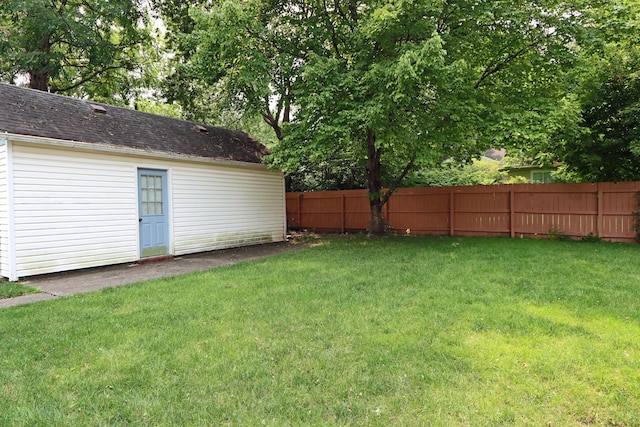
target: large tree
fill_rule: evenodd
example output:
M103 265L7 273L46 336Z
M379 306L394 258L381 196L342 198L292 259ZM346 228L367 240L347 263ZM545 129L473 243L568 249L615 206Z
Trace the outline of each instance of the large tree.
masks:
M16 78L27 78L29 87L45 91L71 93L86 85L93 83L92 91L101 92L95 85L102 79L103 85L126 84L127 76L119 71L130 71L139 67L141 43L148 42L148 32L143 23L145 13L139 0L0 0L0 70L3 80L12 81Z
M586 44L581 51L582 66L578 69L576 79L579 83L571 89L572 95L577 101L579 115L578 128L558 133L557 141L547 149L564 162L564 171L569 179L581 181L621 181L640 180L640 3L636 0L619 0L614 7L609 6L595 11L599 19L594 22L590 43Z
M208 11L193 12L191 16L196 20L196 30L189 36L183 38L185 44L195 46L193 60L184 67L214 89L216 106L240 112L253 116L259 116L273 131L278 141L283 139L283 123L290 122L293 99L292 87L299 77L306 53L315 50L315 43L308 37L300 37L302 21L309 17L305 9L295 10L288 1L222 1Z
M186 2L182 0L149 0L152 7L152 15L163 23L165 30L163 34L165 57L171 59L165 63L164 77L159 84L162 93L170 104L176 104L180 106L182 116L187 119L203 122L214 122L218 115L216 114L217 108L212 108L215 99L215 90L197 75L191 59L197 45L193 36L195 28L195 21L192 14L208 2L205 0L194 0Z
M217 1L206 11L196 15L195 49L191 68L235 109L259 112L282 141L274 151L274 163L289 172L301 166L297 159L347 158L365 171L371 210L370 232L377 234L384 232L383 206L412 167L440 163L444 157L469 158L492 144L523 146L561 128L567 116L562 113L560 78L572 59L585 12L581 3L552 0L526 2L417 0L380 1L278 0Z
M566 172L573 173L578 180L592 182L615 181L633 181L640 180L640 76L625 70L613 70L604 73L604 80L586 94L582 102L581 122L583 131L578 137L565 139L557 148L558 155L564 161Z

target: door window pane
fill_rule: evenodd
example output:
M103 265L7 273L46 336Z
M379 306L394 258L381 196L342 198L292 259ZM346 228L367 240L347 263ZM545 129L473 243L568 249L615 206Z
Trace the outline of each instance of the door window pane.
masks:
M140 183L141 189L141 205L142 215L163 215L163 198L162 177L149 175L141 175Z

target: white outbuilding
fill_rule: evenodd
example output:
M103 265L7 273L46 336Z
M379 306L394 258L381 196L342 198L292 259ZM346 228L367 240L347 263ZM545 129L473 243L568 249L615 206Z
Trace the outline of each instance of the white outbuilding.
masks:
M282 173L269 170L261 161L267 149L245 133L185 121L0 83L0 275L14 282L21 277L135 261L158 257L168 257L246 245L283 241L286 235L284 179Z

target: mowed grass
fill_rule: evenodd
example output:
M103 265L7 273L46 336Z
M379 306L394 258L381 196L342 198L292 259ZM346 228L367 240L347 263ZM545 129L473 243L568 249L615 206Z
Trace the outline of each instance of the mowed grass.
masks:
M481 426L512 425L551 426L640 426L640 246L480 238L439 238L401 237L371 240L359 236L326 238L318 246L275 257L164 280L159 280L0 311L0 425L24 426L111 425L224 425Z
M36 288L22 285L22 284L14 282L10 282L0 279L0 299L9 298L25 295L38 292L40 291Z

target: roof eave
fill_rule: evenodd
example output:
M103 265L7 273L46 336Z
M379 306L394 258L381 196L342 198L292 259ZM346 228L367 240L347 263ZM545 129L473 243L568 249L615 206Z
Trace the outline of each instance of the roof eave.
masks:
M253 169L266 170L267 166L262 163L257 163L245 162L233 160L194 156L168 152L151 150L143 150L129 147L115 146L110 144L92 143L26 135L4 132L0 134L0 138L22 143L40 146L46 146L78 150L83 151L122 155L169 160L185 161L202 163L233 167L237 167Z

